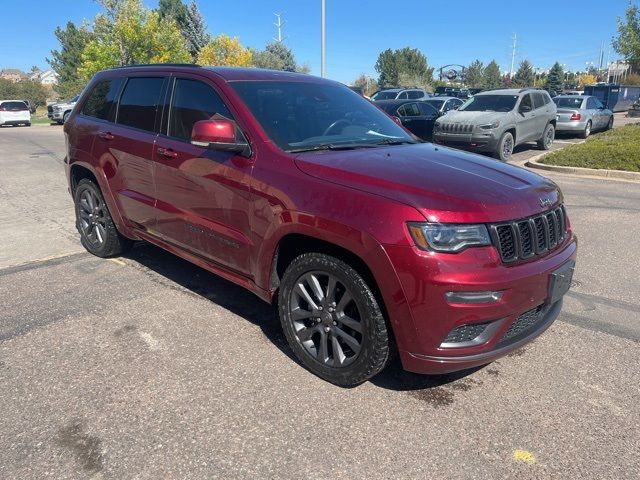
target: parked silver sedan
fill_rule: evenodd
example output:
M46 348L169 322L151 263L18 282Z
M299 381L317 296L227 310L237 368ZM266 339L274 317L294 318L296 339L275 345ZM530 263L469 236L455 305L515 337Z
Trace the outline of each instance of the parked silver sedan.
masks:
M557 107L557 121L556 132L571 132L579 134L582 138L586 138L590 135L592 131L601 130L607 130L613 127L614 116L612 111L605 108L598 98L594 96L580 95L563 95L556 96L553 100Z

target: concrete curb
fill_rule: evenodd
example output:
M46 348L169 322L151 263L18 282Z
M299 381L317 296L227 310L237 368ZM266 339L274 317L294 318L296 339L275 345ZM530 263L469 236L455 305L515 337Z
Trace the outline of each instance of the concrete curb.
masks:
M595 169L580 167L575 167L548 165L538 162L537 160L552 152L545 152L545 153L532 158L523 163L526 167L555 172L574 175L600 177L635 181L640 183L640 172L633 172L617 170L601 169Z

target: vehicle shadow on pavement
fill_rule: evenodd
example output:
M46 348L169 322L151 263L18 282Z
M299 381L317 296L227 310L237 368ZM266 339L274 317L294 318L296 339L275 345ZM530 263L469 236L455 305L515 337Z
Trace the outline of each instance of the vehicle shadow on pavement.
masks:
M298 363L291 350L282 331L276 307L266 303L245 289L149 243L140 242L123 257L136 262L141 270L155 281L169 288L176 288L176 284L189 294L204 298L222 307L260 327L265 337L289 358ZM459 380L483 367L444 375L419 375L404 371L396 357L384 371L372 379L371 383L381 388L399 391L414 391L439 387Z

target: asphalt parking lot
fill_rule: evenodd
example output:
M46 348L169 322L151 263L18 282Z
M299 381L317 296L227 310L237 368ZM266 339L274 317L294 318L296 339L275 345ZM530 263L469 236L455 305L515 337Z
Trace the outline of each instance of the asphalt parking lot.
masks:
M557 322L534 343L486 367L453 375L432 377L413 375L394 367L356 389L341 389L317 379L293 360L279 327L276 312L246 291L154 247L140 244L127 257L105 260L84 253L73 226L73 206L67 192L62 162L64 142L60 127L0 128L0 406L0 479L83 478L114 479L137 478L487 478L636 478L640 477L640 287L638 253L640 184L547 173L564 191L568 213L581 242L574 285ZM522 148L517 155L536 155L539 150Z

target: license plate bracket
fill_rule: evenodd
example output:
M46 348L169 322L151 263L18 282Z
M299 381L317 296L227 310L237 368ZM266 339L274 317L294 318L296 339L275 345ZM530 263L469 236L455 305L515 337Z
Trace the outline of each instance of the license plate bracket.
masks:
M562 298L570 288L575 266L575 260L570 260L554 271L550 275L548 302L549 304L553 304Z

